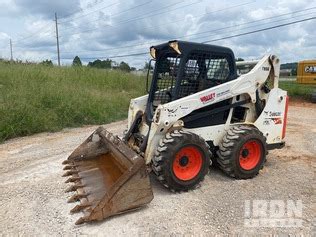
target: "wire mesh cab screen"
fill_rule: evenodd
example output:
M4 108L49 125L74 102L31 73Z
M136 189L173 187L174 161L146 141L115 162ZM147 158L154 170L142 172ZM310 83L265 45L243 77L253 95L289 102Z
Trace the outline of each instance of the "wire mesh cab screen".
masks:
M208 52L194 52L189 55L189 57L181 57L181 55L175 56L166 55L165 57L161 57L156 63L156 81L155 83L153 100L152 104L154 108L160 104L164 104L176 99L181 98L218 85L228 80L230 73L229 62L225 56L214 55ZM180 69L180 60L186 60L184 67Z
M156 107L160 104L169 103L172 99L172 94L174 93L176 82L177 75L179 67L180 59L180 57L168 56L161 58L159 62L156 65L157 80L155 86L155 92L153 102L153 106Z
M182 77L178 95L178 99L218 85L228 80L230 72L229 68L229 64L227 60L224 56L216 56L209 53L192 53L189 57L185 64L184 73Z

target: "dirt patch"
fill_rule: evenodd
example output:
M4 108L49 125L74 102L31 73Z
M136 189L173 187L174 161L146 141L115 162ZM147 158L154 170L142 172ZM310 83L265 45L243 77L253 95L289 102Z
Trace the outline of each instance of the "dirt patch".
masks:
M292 102L289 111L288 129L285 149L271 151L268 156L268 160L264 168L256 178L249 180L236 180L226 177L222 172L215 168L211 168L205 180L198 189L180 194L171 193L163 187L151 176L151 179L155 198L148 206L127 214L114 217L108 220L76 227L74 223L82 214L69 215L69 210L74 206L65 202L70 195L63 192L67 186L61 176L63 172L61 163L97 126L91 126L75 129L67 129L57 133L45 133L28 137L10 140L0 146L0 230L3 235L100 235L116 236L121 235L129 236L138 235L197 235L220 234L292 234L311 235L315 229L315 191L316 123L316 106L312 104L303 105ZM250 228L244 226L245 200L301 200L304 206L303 213L303 226L299 228ZM106 125L113 133L121 133L125 127L126 121Z
M312 108L316 108L316 104L315 103L311 103L311 102L305 99L299 98L294 98L290 97L289 101L289 105L292 106L307 107Z

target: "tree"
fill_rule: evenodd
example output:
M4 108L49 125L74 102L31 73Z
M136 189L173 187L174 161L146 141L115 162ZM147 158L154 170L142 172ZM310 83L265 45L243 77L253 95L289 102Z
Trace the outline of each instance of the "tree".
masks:
M291 76L297 76L297 68L292 68L291 71Z
M75 58L73 60L72 66L77 66L81 67L82 65L82 63L79 57L77 56L75 56Z
M246 61L242 58L236 58L235 61Z
M130 66L126 63L122 61L119 66L119 69L123 71L130 72L131 70Z
M51 60L45 59L47 60L43 60L40 64L40 65L49 66L53 66L53 62Z
M108 69L112 68L112 60L108 59L102 61L98 59L92 62L89 62L88 65L90 67L100 68L104 69Z

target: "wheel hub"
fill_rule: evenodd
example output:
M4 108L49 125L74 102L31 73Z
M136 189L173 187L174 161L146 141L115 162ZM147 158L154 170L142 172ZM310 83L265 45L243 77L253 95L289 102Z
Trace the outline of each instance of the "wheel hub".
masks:
M246 142L240 150L239 157L239 163L241 168L245 170L251 170L255 168L259 163L261 158L262 152L262 148L258 140L250 140Z
M184 167L185 166L189 163L189 158L186 156L182 156L179 161L180 166Z
M241 154L243 158L246 158L249 154L249 150L247 149L243 149Z
M203 156L199 148L195 146L191 145L187 145L179 150L176 154L173 163L173 172L176 177L180 180L184 181L188 181L194 179L199 173L202 167L203 161L202 156L203 158Z

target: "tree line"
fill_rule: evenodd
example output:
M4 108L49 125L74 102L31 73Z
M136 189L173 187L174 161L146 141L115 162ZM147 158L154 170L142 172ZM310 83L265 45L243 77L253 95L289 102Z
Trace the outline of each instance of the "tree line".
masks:
M87 66L90 67L101 69L117 69L128 72L136 70L136 68L134 67L130 67L129 64L123 61L122 61L119 63L109 59L103 60L98 59L91 62L89 62ZM79 56L77 56L73 59L72 66L81 67L82 65L81 58L80 60Z

